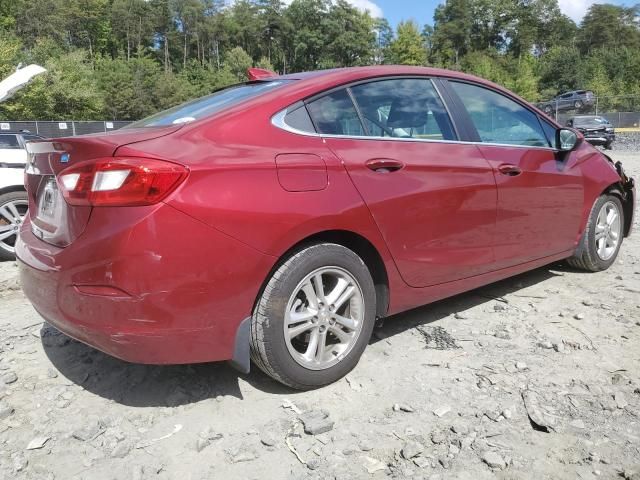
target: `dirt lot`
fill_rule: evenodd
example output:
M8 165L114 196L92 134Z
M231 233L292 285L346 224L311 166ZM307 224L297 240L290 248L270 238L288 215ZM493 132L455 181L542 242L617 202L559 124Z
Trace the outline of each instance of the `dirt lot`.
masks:
M43 323L18 288L15 263L0 264L0 478L57 479L347 479L374 478L536 479L640 478L640 235L636 221L636 235L625 241L618 263L606 273L584 274L557 264L386 320L377 330L359 366L346 379L320 390L304 393L289 391L254 369L250 375L239 375L225 364L164 367L126 364L72 340ZM640 175L640 154L614 153L637 179Z

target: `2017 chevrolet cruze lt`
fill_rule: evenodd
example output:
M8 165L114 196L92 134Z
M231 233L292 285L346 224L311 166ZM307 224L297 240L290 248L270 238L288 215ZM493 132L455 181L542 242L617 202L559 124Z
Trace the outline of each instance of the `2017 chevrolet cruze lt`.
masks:
M635 193L632 179L573 130L562 128L511 92L478 78L456 72L414 67L367 67L279 76L252 70L253 80L157 114L115 133L32 142L25 179L29 195L29 212L16 246L23 288L36 309L47 321L70 336L126 361L159 364L229 360L247 372L250 359L270 376L294 388L307 389L333 382L353 369L369 340L376 318L393 314L560 260L589 271L605 270L613 263L632 223Z

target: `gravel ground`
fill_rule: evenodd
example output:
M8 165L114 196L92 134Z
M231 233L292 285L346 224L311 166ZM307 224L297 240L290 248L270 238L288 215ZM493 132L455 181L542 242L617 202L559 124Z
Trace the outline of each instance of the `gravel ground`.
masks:
M613 144L613 149L615 150L627 152L636 152L640 151L640 132L616 132L616 140Z
M556 264L385 320L377 330L359 366L345 379L320 390L303 393L290 391L255 370L248 376L239 375L225 364L162 367L126 364L72 340L42 322L18 288L15 263L0 264L0 478L33 479L319 479L402 478L509 479L640 478L640 233L625 241L619 260L609 271L596 274L581 273ZM640 154L613 152L614 158L623 160L628 171L640 178Z

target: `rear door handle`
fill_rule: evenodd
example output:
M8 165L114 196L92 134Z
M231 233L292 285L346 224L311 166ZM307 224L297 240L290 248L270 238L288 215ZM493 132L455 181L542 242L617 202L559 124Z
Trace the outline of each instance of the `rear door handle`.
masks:
M522 170L518 167L514 165L510 164L503 164L498 167L499 172L503 174L509 176L517 176L521 174Z
M366 167L375 172L384 173L389 173L397 171L403 168L404 164L398 160L382 158L376 159L371 159L365 162Z

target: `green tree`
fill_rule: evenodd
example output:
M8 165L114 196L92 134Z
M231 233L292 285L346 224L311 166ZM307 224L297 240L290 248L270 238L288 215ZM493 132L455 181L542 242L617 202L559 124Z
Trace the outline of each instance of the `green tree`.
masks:
M46 73L39 76L27 87L23 89L7 102L0 105L3 116L9 119L37 119L48 120L52 119L89 120L102 117L104 110L103 98L97 86L92 66L88 61L88 55L86 51L79 50L63 55L59 58L50 60L45 63Z
M473 14L471 8L471 0L450 0L436 7L434 15L433 38L433 59L436 63L446 66L453 65L458 66L460 58L466 54L471 48L471 34L473 23Z
M588 52L596 48L606 48L614 50L619 47L640 48L640 30L638 26L638 19L640 15L640 5L633 7L626 7L607 4L594 4L589 9L582 22L578 37L578 43L582 52Z
M374 22L368 13L362 13L343 0L339 0L330 8L325 21L325 29L328 42L322 56L323 58L322 67L347 67L370 64L374 56L375 43Z
M374 63L378 64L389 63L388 59L390 55L389 49L394 37L394 32L386 18L374 19L374 24L373 31L376 37L374 55Z
M392 42L389 48L390 58L393 63L408 65L425 65L427 61L426 52L421 34L416 23L411 20L406 22L400 22L397 28L396 38Z
M524 55L510 63L513 65L510 79L504 83L508 88L528 101L533 102L540 100L538 81L539 80L535 73L536 63L534 57L530 54Z
M247 69L253 66L252 58L240 47L235 47L225 54L225 66L238 81L245 81L247 78Z

